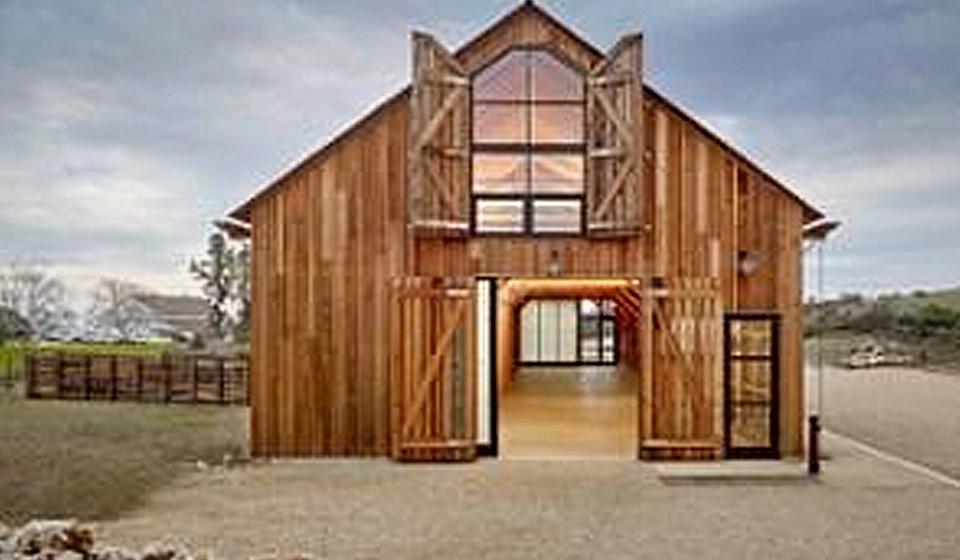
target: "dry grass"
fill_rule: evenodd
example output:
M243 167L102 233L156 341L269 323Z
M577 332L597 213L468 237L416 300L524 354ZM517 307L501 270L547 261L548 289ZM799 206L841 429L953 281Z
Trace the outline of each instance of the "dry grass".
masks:
M35 517L75 517L85 519L109 519L141 505L150 492L169 483L180 474L194 468L197 460L220 462L225 453L242 454L246 444L246 408L213 406L157 405L31 401L0 392L0 520L11 525Z

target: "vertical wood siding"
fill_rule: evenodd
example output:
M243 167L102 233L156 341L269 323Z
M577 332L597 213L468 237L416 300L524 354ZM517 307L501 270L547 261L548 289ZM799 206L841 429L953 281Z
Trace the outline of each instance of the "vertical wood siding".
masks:
M323 157L287 179L287 183L253 207L253 283L251 419L252 450L256 455L382 455L388 451L387 311L389 279L402 273L405 247L404 178L407 121L405 104L398 101L386 107Z
M392 99L340 140L306 162L252 205L253 283L251 389L251 448L256 455L382 455L389 453L389 385L387 375L388 286L392 277L403 276L469 277L479 275L545 277L554 259L565 276L640 276L648 273L669 277L719 277L724 310L773 310L782 313L781 398L781 451L788 456L802 452L801 232L805 209L751 165L717 141L649 88L645 95L642 203L650 228L640 236L613 238L443 238L410 236L405 225L405 201L408 107L405 94ZM468 70L477 68L516 44L546 44L587 68L599 57L545 19L517 16L456 54ZM737 275L737 254L745 249L756 254L761 265L755 275L745 278Z

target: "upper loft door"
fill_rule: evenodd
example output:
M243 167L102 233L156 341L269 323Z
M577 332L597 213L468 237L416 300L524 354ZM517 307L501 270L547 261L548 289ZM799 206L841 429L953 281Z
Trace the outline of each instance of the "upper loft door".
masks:
M588 234L636 233L642 229L642 179L644 142L643 123L643 77L642 34L633 34L623 38L615 45L606 58L593 68L587 82L587 176L586 185L588 206L586 216Z
M413 75L410 102L410 131L408 161L408 216L410 224L415 230L460 235L467 233L470 219L470 161L469 157L470 125L469 77L463 68L437 40L427 34L415 33L412 38Z

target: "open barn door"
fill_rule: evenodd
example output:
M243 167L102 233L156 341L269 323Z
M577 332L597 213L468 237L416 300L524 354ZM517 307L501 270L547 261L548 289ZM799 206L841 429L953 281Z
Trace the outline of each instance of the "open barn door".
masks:
M469 167L470 125L469 77L464 69L438 41L428 34L414 33L412 37L412 88L410 100L410 122L408 210L410 223L416 230L448 234L463 235L469 231L470 199Z
M587 171L587 229L590 234L605 234L636 231L642 227L642 203L641 194L644 140L643 129L642 34L633 34L625 37L618 42L606 58L593 69L587 81L588 164Z
M652 287L649 292L650 312L653 328L650 334L650 372L644 377L642 391L645 396L642 406L641 457L651 459L703 459L718 458L722 453L722 392L723 386L722 333L722 315L718 282L717 278L675 278L663 281L662 286Z
M475 288L472 280L409 277L396 279L392 287L390 349L392 456L398 460L447 461L470 461L476 457L476 393Z

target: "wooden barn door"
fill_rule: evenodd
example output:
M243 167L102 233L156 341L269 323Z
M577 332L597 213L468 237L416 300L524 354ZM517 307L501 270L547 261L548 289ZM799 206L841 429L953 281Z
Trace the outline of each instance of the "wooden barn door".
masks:
M462 235L468 232L470 216L470 80L466 71L442 45L430 35L416 32L412 38L412 87L410 101L410 133L408 161L408 212L411 225L416 229L445 234Z
M735 314L726 316L724 325L725 357L725 443L727 456L733 458L777 458L779 454L779 393L778 388L779 316L774 314Z
M641 227L641 202L643 134L642 34L626 36L618 42L607 57L593 69L587 81L587 143L588 147L587 176L587 231L592 234L635 232Z
M470 461L476 457L476 390L475 289L473 280L409 277L395 280L392 287L390 350L392 422L392 456L398 460L443 461Z
M651 289L650 296L653 327L650 346L651 360L650 371L643 380L641 457L652 459L701 459L718 458L722 452L721 436L723 372L722 365L722 320L718 281L713 278L677 278L666 281L662 286Z

